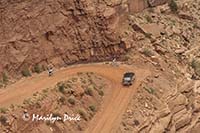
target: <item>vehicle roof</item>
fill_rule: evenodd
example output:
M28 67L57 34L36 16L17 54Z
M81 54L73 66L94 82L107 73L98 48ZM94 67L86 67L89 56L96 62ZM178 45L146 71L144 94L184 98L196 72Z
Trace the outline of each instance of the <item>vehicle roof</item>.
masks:
M124 77L131 77L135 75L135 73L131 72L126 72L124 75Z

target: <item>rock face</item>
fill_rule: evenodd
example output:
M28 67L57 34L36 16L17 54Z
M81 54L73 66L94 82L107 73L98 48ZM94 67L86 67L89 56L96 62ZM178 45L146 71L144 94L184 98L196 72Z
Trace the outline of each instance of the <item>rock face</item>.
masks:
M199 39L200 34L198 26L199 22L198 17L200 10L199 6L200 2L195 3L195 0L189 0L187 4L188 10L185 10L186 1L176 1L180 11L174 17L174 14L170 14L169 6L167 4L139 13L130 16L132 29L138 34L135 36L144 36L137 40L137 45L139 50L139 43L142 50L138 51L144 54L140 57L131 51L129 54L129 63L139 64L138 66L144 66L152 69L152 75L146 78L129 104L126 113L124 113L121 124L119 128L119 132L150 133L198 133L200 128L200 87L199 74L200 76L199 44L200 40ZM141 60L142 58L145 59L144 63L136 63L137 59Z
M118 35L109 29L109 19L115 15L117 19L117 13L114 7L110 9L104 4L98 3L94 3L90 1L62 0L53 1L49 0L45 1L36 0L26 1L20 0L22 1L5 2L7 1L1 2L1 11L0 42L0 65L1 71L6 69L10 72L14 72L18 69L23 69L23 67L29 67L38 64L46 64L51 62L55 65L58 65L74 63L78 61L83 61L100 60L113 57L111 55L119 55L125 51ZM96 5L103 6L100 8L96 7Z
M129 9L130 13L133 13L141 11L146 8L149 7L154 7L165 3L169 0L129 0L128 2L129 6Z
M152 7L163 4L169 1L170 0L148 0L149 7L150 6Z
M23 0L11 1L1 0L0 3L0 47L0 73L5 72L15 74L13 73L19 72L26 67L30 68L37 64L41 64L45 66L49 63L53 63L56 67L61 65L74 63L82 61L94 61L110 59L124 53L127 50L125 44L121 39L120 33L116 29L119 27L122 14L127 14L130 12L136 12L148 7L148 4L143 1L139 0L128 1L116 0L93 1L89 0L47 0L43 1L39 0L33 0L27 1ZM149 1L150 5L154 6L161 3L156 1Z

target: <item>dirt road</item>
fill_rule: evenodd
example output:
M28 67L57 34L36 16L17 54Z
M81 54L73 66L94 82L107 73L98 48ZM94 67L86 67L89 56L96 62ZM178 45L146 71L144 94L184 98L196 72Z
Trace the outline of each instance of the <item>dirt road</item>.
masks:
M111 81L111 86L106 92L102 106L102 107L97 113L94 118L90 121L88 129L84 132L91 133L96 133L100 132L105 133L116 132L117 128L120 123L122 115L127 107L130 100L136 91L137 88L145 77L151 73L147 70L136 68L124 65L120 65L119 67L114 67L109 65L95 64L87 65L77 66L65 68L56 72L55 72L54 76L50 77L45 73L21 80L18 82L8 87L2 91L0 91L0 107L6 107L12 104L21 104L23 101L25 99L32 96L35 92L39 91L39 92L46 88L54 86L57 82L61 81L66 80L72 75L78 72L94 72L106 78ZM121 84L122 74L127 71L134 71L136 74L136 80L133 85L134 86L128 87L123 87Z

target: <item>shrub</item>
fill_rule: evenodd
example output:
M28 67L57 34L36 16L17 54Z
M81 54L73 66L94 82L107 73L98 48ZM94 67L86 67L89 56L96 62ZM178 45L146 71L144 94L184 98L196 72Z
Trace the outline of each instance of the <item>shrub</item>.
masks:
M200 29L200 25L198 23L194 23L193 28Z
M38 65L34 66L34 72L39 73L43 72L42 71L42 70L41 66L37 64Z
M176 2L174 1L176 0L172 0L169 2L169 6L172 12L176 13L178 11L178 7Z
M150 38L152 37L152 34L150 33L145 33L145 35L144 33L145 37Z
M85 91L85 95L86 94L90 96L93 96L93 90L91 88L87 88Z
M38 93L36 92L37 93L33 93L33 96L36 97Z
M30 98L26 99L24 99L23 104L31 105L32 102Z
M59 102L62 102L60 103L65 104L66 99L64 99L66 98L62 96L61 98L60 96Z
M82 75L84 73L82 72L77 72L77 75Z
M78 112L83 119L87 121L87 116L85 111L81 109L79 109Z
M138 120L135 119L134 122L135 125L138 126L140 124Z
M71 82L76 82L78 79L75 77L74 76L71 80L73 81Z
M68 89L72 88L72 86L68 83L64 86Z
M153 21L151 17L147 15L146 18L147 22L152 23Z
M153 53L150 49L146 48L144 48L142 52L144 55L150 57L154 55Z
M8 109L4 108L0 108L0 113L4 113L5 114L6 113Z
M124 61L129 61L130 57L130 56L126 54L123 58Z
M12 103L10 106L11 109L14 109L15 107L14 103L13 105Z
M98 91L98 93L100 96L104 96L104 94L103 90L99 90L101 91Z
M149 7L148 12L153 13L155 12L154 9L155 8L150 8Z
M196 59L193 59L191 63L191 66L194 70L196 74L200 76L200 61Z
M32 75L31 74L28 68L24 68L21 72L24 77L28 77Z
M199 68L200 66L200 61L196 60L198 59L193 59L191 63L191 67L195 69Z
M155 93L155 89L150 87L151 88L144 87L144 88L148 93L153 94Z
M81 82L84 84L88 83L86 81L86 80L81 78Z
M96 106L94 105L90 105L89 108L91 111L95 112L96 110Z
M61 93L65 93L65 87L64 83L59 83L58 85L58 89Z
M71 97L68 99L68 102L73 105L75 105L75 99Z
M38 109L42 108L41 107L40 101L39 103L38 100L35 104L35 107Z
M6 117L2 115L1 117L0 115L0 121L2 125L6 125L7 121L7 118Z
M54 117L61 117L62 115L58 112L53 112L52 115Z
M46 121L46 125L49 126L51 125L51 122L50 121Z
M7 83L8 81L8 77L5 72L4 74L3 72L2 79L3 83Z
M45 88L47 89L42 90L43 93L48 93L49 88Z

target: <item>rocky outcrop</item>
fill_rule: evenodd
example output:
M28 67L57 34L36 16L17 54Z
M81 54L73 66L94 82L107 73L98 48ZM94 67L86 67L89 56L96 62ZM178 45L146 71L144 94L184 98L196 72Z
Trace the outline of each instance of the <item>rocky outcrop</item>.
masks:
M47 0L43 1L39 0L32 0L28 1L22 0L8 1L4 0L0 2L0 57L0 73L5 72L11 73L13 74L20 71L26 67L30 68L37 64L40 64L45 66L49 63L52 63L56 66L61 66L65 64L69 64L78 62L95 61L110 59L124 53L127 49L127 42L129 43L128 48L133 47L129 40L124 42L119 31L117 30L120 25L120 21L125 19L121 17L131 12L139 11L149 6L143 2L135 0L136 1L108 0L101 1L81 0ZM149 1L153 7L160 2Z
M198 20L196 19L200 10L199 7L199 3L196 3L192 0L188 2L188 11L181 9L182 6L185 5L183 1L176 1L178 5L179 11L176 15L170 13L167 5L160 6L152 9L153 10L147 10L142 13L135 14L130 17L132 29L136 32L136 36L142 36L140 40L138 38L138 44L140 44L141 50L141 56L136 55L129 52L129 64L139 64L139 67L144 66L152 70L152 75L146 78L143 84L142 84L133 98L132 102L130 102L126 112L123 116L120 128L118 129L122 132L149 133L191 133L198 133L200 128L200 101L200 84L199 77L200 67L199 56L200 58L199 49L199 35ZM139 60L145 59L144 64L143 62L135 63ZM158 65L154 65L156 61Z
M156 91L156 88L151 88L141 87L139 92L137 94L134 99L135 100L129 107L124 115L123 122L123 126L120 127L121 132L122 131L126 130L134 132L148 132L152 133L169 132L189 132L193 130L199 128L200 108L199 98L199 94L195 93L195 87L194 82L190 82L184 81L180 88L174 88L168 91L167 90L163 91L164 93L159 100L159 91L162 92L159 87ZM162 81L162 86L167 87ZM165 94L167 98L163 98ZM137 125L136 126L135 121L137 121ZM153 90L151 92L148 90ZM147 93L143 91L149 92Z
M51 62L52 63L57 66L74 63L81 61L94 61L113 58L113 56L118 56L125 51L124 44L120 39L120 35L115 33L115 31L109 28L115 20L117 21L119 16L115 7L111 8L102 2L97 2L73 0L59 0L53 1L49 0L45 1L36 0L26 1L23 0L19 1L1 1L0 8L1 6L0 45L0 72L6 71L13 73L26 67L30 67L36 64L41 64L45 65Z
M130 0L128 1L129 7L129 12L132 13L139 12L143 10L148 7L153 7L163 4L164 4L169 0Z
M147 0L150 7L154 7L165 3L169 1L170 0Z

